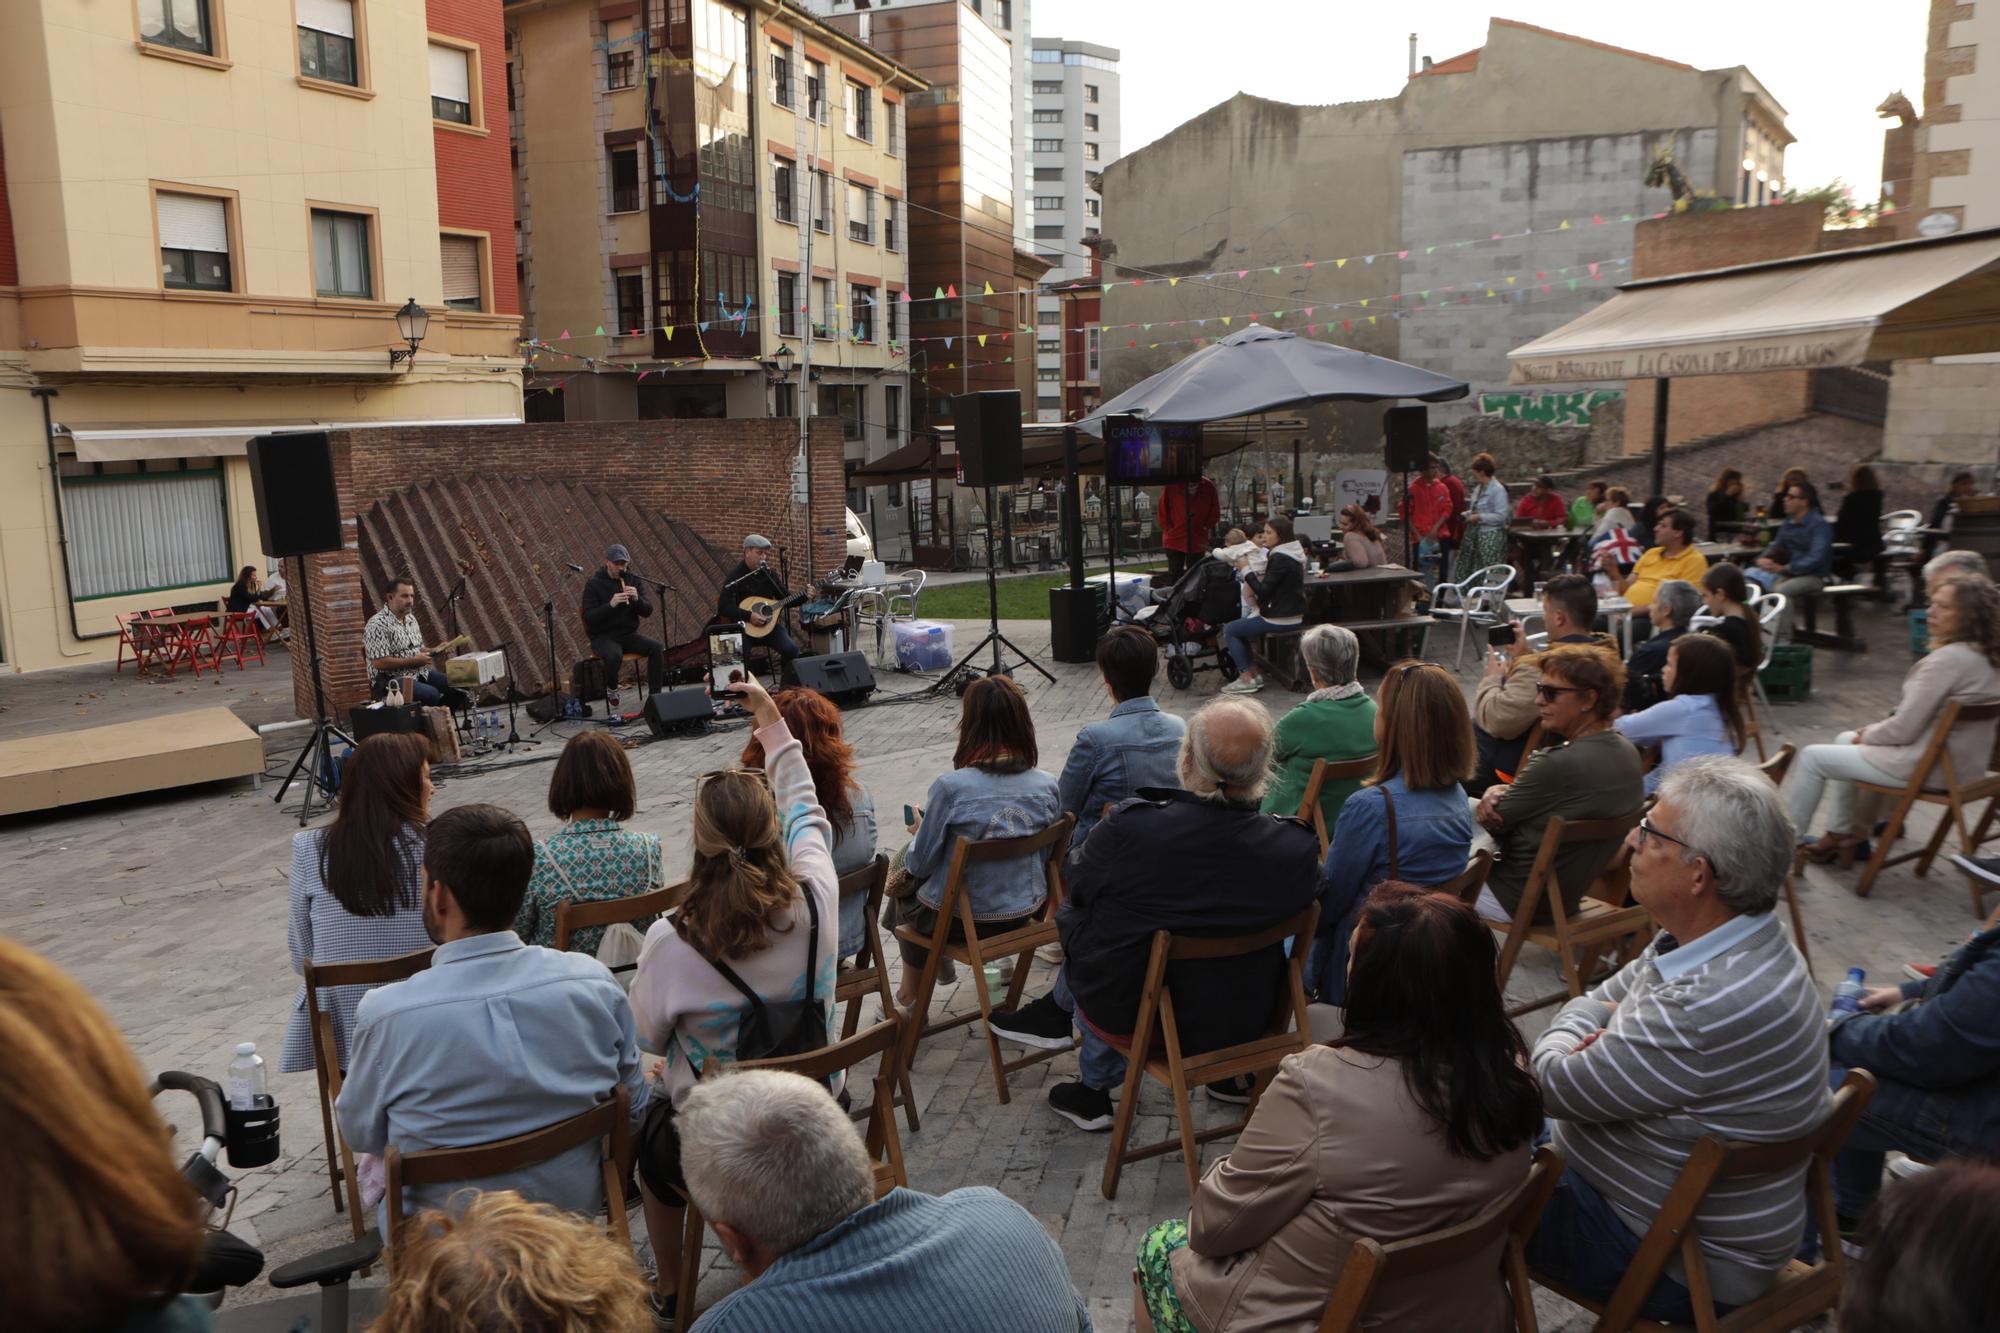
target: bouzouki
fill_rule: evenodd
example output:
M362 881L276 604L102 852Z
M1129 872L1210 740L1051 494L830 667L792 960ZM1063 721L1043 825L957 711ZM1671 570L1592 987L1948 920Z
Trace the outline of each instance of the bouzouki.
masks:
M461 646L468 646L472 641L470 635L462 633L435 646L425 647L422 651L434 657L439 654L444 653Z
M807 600L815 594L810 588L791 595L781 601L763 597L744 598L738 605L743 617L743 632L753 638L767 637L780 622L784 611Z

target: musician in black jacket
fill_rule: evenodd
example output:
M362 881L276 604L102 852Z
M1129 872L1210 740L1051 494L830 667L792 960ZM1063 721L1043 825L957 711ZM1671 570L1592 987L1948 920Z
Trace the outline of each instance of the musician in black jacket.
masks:
M757 598L780 604L790 595L778 573L768 563L772 547L768 538L754 533L744 537L742 560L727 573L718 594L717 623L740 624L750 620L742 605L745 599ZM778 621L760 641L775 650L786 662L796 658L800 651L784 624L783 610L773 611Z
M617 681L626 652L646 655L649 691L657 693L663 688L663 645L638 631L640 626L653 610L639 586L624 579L631 555L623 544L613 544L606 550L604 567L592 574L584 586L581 609L593 653L604 662L606 683Z

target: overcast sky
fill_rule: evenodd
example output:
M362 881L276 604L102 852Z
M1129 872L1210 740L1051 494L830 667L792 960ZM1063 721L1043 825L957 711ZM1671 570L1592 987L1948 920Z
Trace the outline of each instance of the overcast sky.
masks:
M1787 152L1787 183L1808 189L1839 177L1855 186L1858 200L1873 199L1879 188L1883 123L1873 113L1882 98L1899 87L1921 108L1926 5L1920 0L1820 0L1810 5L1764 0L1682 0L1675 4L1606 4L1599 0L1513 0L1505 4L1447 0L1400 6L1319 0L1032 0L1033 35L1097 42L1121 50L1123 152L1131 152L1239 91L1292 103L1319 104L1394 96L1406 76L1409 32L1417 31L1419 53L1440 61L1483 44L1489 16L1505 17L1711 69L1745 64L1785 108L1797 142Z

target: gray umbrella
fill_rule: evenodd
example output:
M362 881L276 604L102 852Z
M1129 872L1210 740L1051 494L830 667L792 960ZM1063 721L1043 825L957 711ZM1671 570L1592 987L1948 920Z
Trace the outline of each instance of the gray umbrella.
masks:
M1101 436L1103 418L1127 413L1159 423L1197 423L1230 419L1318 402L1405 399L1440 402L1466 397L1470 387L1464 381L1338 345L1254 324L1197 351L1114 398L1077 424L1080 431Z

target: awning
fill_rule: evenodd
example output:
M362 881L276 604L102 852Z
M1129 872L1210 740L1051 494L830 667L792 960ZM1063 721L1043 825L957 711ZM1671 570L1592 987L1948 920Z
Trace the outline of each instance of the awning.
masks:
M938 427L937 457L933 464L931 443L923 436L847 474L849 483L856 486L892 484L941 476L956 477L956 452L952 426ZM1203 427L1203 452L1205 461L1222 457L1269 438L1296 436L1305 426L1299 417L1271 417L1268 426L1256 419L1236 419ZM1039 473L1061 468L1064 462L1063 425L1058 423L1022 423L1024 471ZM1079 466L1086 469L1103 468L1102 441L1080 432L1078 438Z
M1610 301L1509 353L1513 384L1574 383L1854 366L1869 361L2000 351L2000 228L1951 237L1899 242L1625 284Z
M306 431L422 426L520 425L520 417L491 418L326 422L298 419L249 424L234 423L169 427L133 427L128 425L56 423L56 429L72 439L76 459L83 462L114 462L158 459L245 456L248 440L262 435Z
M923 479L939 475L955 475L956 455L950 449L927 438L918 439L866 464L848 475L849 484L859 486L892 484ZM933 449L938 450L938 457L933 467Z

